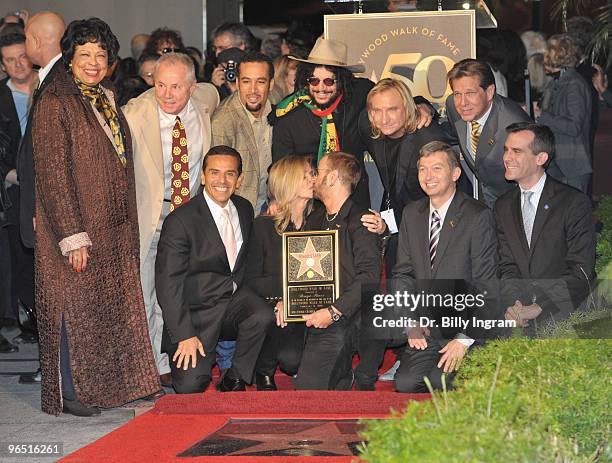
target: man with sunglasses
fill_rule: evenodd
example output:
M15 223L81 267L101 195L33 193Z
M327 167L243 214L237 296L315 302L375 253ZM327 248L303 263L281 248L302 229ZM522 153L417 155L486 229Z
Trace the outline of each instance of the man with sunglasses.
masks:
M318 38L307 59L301 59L293 56L289 57L300 62L296 77L296 87L297 91L278 104L275 114L272 149L273 162L289 154L308 155L315 155L317 164L325 153L341 151L355 156L361 168L362 176L352 196L353 201L366 208L370 207L368 179L365 169L363 154L366 148L359 134L358 125L359 114L365 106L367 94L374 84L368 79L354 77L353 72L364 72L364 65L348 65L347 60L347 48L345 44L334 40ZM424 113L423 123L428 125L431 120L431 114L428 107L418 109ZM419 103L425 102L420 98Z

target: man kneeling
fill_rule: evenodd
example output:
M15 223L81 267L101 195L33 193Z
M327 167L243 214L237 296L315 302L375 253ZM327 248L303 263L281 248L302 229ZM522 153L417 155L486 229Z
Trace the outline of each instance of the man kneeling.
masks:
M211 148L204 158L201 177L204 191L170 214L164 222L159 242L155 268L156 289L164 320L162 348L170 356L173 386L177 393L191 393L204 392L211 380L211 369L215 362L215 348L219 339L236 339L237 343L232 366L223 377L218 386L221 391L244 391L246 383L251 383L255 364L269 326L274 322L274 316L266 302L244 288L237 290L242 284L246 251L253 219L253 209L249 201L233 194L242 182L242 162L240 154L232 148L222 145Z

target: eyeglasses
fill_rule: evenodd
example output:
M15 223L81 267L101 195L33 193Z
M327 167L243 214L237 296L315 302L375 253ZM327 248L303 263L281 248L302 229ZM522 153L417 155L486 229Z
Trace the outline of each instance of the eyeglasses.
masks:
M178 53L183 52L183 50L178 48L164 48L160 51L162 51L162 54L172 53L173 52Z
M322 79L315 77L309 77L307 80L308 83L313 86L318 86L322 80L324 85L328 87L330 87L334 85L337 81L335 78L326 78Z
M153 76L153 72L147 72L145 73L144 73L143 77L145 77L152 78Z

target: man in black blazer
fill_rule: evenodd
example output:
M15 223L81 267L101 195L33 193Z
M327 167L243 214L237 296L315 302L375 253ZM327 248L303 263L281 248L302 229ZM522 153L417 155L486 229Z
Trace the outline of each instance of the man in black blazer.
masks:
M448 73L449 83L453 91L446 101L446 109L450 136L459 144L462 154L462 165L470 175L470 180L473 185L474 197L492 208L495 201L499 196L510 189L512 185L504 179L504 172L502 159L504 142L506 136L505 127L513 122L528 121L529 117L516 102L496 94L495 80L490 66L485 62L472 59L466 59L457 63Z
M162 336L162 352L168 352L174 389L179 393L191 393L204 392L211 380L211 369L215 362L215 349L219 339L237 339L232 366L224 375L218 386L221 391L244 391L246 383L251 383L256 362L269 326L275 321L273 311L264 301L244 288L237 292L243 281L247 246L253 219L253 209L249 201L233 194L242 182L242 162L240 154L232 148L221 145L210 149L204 157L202 179L204 191L167 216L162 228L155 265L155 285L164 321L164 332Z
M32 148L32 125L33 115L41 95L56 74L64 69L62 60L60 41L66 28L62 16L52 12L40 12L30 18L25 28L26 40L26 52L29 59L35 64L40 66L39 75L39 84L33 95L26 129L21 144L17 164L17 171L20 184L20 215L21 237L25 246L33 249L35 239L34 235L35 201L35 174Z
M418 164L418 177L421 186L428 197L405 206L400 232L397 261L393 274L394 293L451 295L456 304L432 307L429 303L417 303L413 313L406 307L396 306L396 319L407 316L411 321L407 328L408 346L400 358L401 363L395 377L396 389L401 392L428 392L423 378L428 376L434 389L442 388L441 375L446 372L449 385L466 352L476 339L482 338L484 334L470 323L466 326L457 326L459 318L463 318L458 298L466 293L483 298L487 291L493 300L497 266L497 244L492 213L487 207L457 189L456 184L461 174L457 155L447 143L434 141L422 147ZM481 319L495 318L491 300L486 305L475 302L463 312ZM420 324L424 319L432 320L430 325Z
M0 303L0 317L17 319L18 299L28 307L34 306L34 258L32 250L24 247L20 238L19 215L19 205L20 189L16 169L16 160L22 135L26 128L28 113L28 102L37 79L37 75L26 55L25 36L19 32L0 36L0 62L2 68L9 76L0 81L0 118L6 121L7 134L10 141L5 157L0 156L0 182L5 182L8 196L12 206L8 211L7 218L10 223L9 227L0 231L0 247L4 250L1 254L0 260L10 259L10 278L3 279L0 285L9 285L10 307L5 310L1 308L4 304Z
M500 271L503 287L504 302L510 305L506 311L506 318L516 321L519 326L527 327L532 319L542 322L565 318L587 298L590 288L590 282L594 277L595 249L595 235L592 220L591 202L585 194L552 178L545 171L555 154L555 140L552 130L544 125L529 123L516 123L507 128L508 135L505 145L504 162L506 179L516 182L517 186L499 198L494 209L499 243Z

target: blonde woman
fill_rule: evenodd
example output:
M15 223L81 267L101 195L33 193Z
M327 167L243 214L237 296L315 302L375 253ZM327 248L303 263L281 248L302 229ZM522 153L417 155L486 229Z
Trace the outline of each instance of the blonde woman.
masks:
M269 95L269 99L272 104L276 104L295 91L295 83L297 67L297 61L290 59L286 54L277 58L274 62L274 66L275 84Z
M316 173L306 156L286 156L272 166L269 176L269 192L276 205L274 215L259 216L254 221L249 247L245 280L248 286L260 296L275 303L277 309L283 308L280 300L282 296L282 233L286 231L296 231L302 229L307 215L312 209ZM256 382L258 390L276 390L274 375L277 364L286 372L291 375L296 373L299 366L303 344L305 324L295 323L287 326L282 317L282 310L277 311L277 326L272 329L265 342L256 368Z

